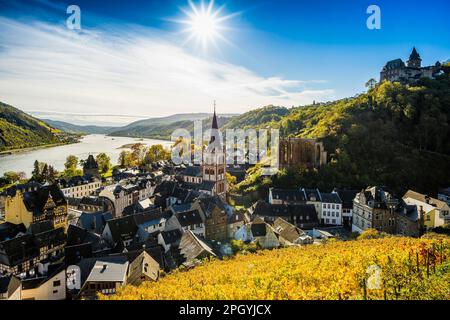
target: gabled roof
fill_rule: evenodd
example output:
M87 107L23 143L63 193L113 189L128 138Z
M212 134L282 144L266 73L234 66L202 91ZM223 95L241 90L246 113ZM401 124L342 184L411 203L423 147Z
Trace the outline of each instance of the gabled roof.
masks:
M436 199L420 193L410 190L408 190L403 197L403 199L408 198L409 198L428 204L437 208L446 210L449 207L447 203L441 200Z
M278 217L297 217L297 221L301 220L310 223L318 222L318 219L315 207L311 204L270 204L264 201L260 200L253 205L253 210L252 214L255 215L265 217L263 216Z
M208 256L215 256L213 250L205 243L201 240L190 230L184 232L179 245L180 254L184 257L185 261L188 262L196 259L200 259L204 258Z
M415 47L413 47L412 51L409 58L410 60L419 59L420 59L420 56L417 51Z
M9 297L21 286L21 283L19 279L12 275L8 275L10 276L0 277L0 294L6 294L8 298Z
M126 253L125 255L128 259L129 263L129 267L128 276L127 282L133 285L139 285L143 281L141 276L145 275L152 280L155 281L157 280L159 276L160 264L154 259L144 250L141 250L136 252Z
M105 257L97 259L86 280L86 282L125 282L127 274L128 268L129 263L126 257L121 256L117 256L112 259L112 257Z
M316 189L303 189L306 197L307 202L308 201L316 201L320 202L321 200L321 196L320 192Z
M358 190L347 190L335 189L334 191L338 193L339 197L342 201L343 208L353 208L353 201L356 196L358 192Z
M25 192L23 195L23 200L26 207L28 211L33 213L33 215L39 215L43 214L44 207L50 197L57 206L67 205L67 202L60 188L55 184L52 185L49 185L40 187L37 191Z
M214 188L215 184L215 182L213 181L205 181L207 180L203 181L202 182L198 188L199 191L205 191L212 192Z
M200 166L187 166L181 173L181 175L195 177L202 177L202 167Z
M172 244L176 243L180 240L182 236L182 232L178 229L173 229L175 230L165 231L161 232L161 236L162 236L165 243L166 244Z
M203 221L199 211L196 209L192 210L191 210L183 212L178 212L175 214L182 227L184 227L203 223Z
M18 264L36 257L39 256L39 249L35 243L35 237L30 234L24 234L24 235L8 240L4 241L0 243L0 263L9 266L14 266Z
M286 201L296 201L300 202L302 201L306 201L306 197L304 192L302 190L298 189L289 189L271 188L270 190L272 194L272 198L274 199Z
M134 214L133 216L137 225L140 226L138 225L148 226L158 224L165 220L163 211L162 213L160 209L160 208L151 211L140 213Z
M274 221L273 226L274 230L282 237L286 240L293 243L299 238L307 233L293 225L281 218L278 218Z
M25 225L23 224L16 225L8 222L3 222L5 223L0 223L0 242L11 239L15 237L20 233L24 233L27 231Z
M51 221L47 220L43 221L31 223L27 231L28 233L33 234L37 234L49 231L53 229L53 225Z
M79 217L77 223L77 225L83 228L88 230L92 230L98 234L102 233L107 221L113 219L111 212L101 212L89 213L83 212Z
M119 218L108 220L106 224L109 228L114 242L124 241L129 240L134 238L138 230L136 223L133 216L124 216Z
M396 69L405 67L405 64L402 59L397 59L389 61L388 61L384 67L384 69Z
M64 264L60 264L56 265L50 265L49 268L48 273L46 276L42 276L34 278L30 278L22 280L21 282L22 286L22 290L28 290L37 288L41 286L47 282L52 280L53 277L62 272L63 272L65 267Z
M322 201L322 203L333 203L338 204L342 203L341 199L340 199L338 194L334 193L320 193Z

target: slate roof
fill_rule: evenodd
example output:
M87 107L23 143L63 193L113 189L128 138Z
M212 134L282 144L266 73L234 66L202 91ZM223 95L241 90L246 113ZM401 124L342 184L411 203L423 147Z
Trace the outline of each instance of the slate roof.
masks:
M103 232L105 226L107 221L113 219L111 212L101 212L89 213L83 212L79 217L77 223L78 226L85 229L94 231L95 233L100 234Z
M320 202L321 200L320 195L321 195L319 191L316 189L304 189L304 191L306 198L307 201L316 201Z
M215 182L211 181L202 181L202 182L198 188L198 190L202 190L212 192L215 185Z
M356 196L358 192L358 190L344 190L336 189L334 190L338 193L339 197L342 201L342 207L346 209L352 209L353 207L353 201Z
M124 241L129 240L134 238L138 230L134 217L131 215L129 216L124 216L119 218L108 220L107 223L110 229L112 237L114 242Z
M419 211L416 205L409 205L407 204L402 200L396 209L397 214L398 214L404 217L413 222L418 221L419 217Z
M226 211L225 205L218 195L214 196L208 196L200 198L198 200L201 207L206 216L210 216L210 215L216 206L217 207L222 211Z
M21 285L21 283L19 279L12 275L8 275L10 276L0 277L0 294L6 294L8 297L12 295Z
M96 196L85 196L80 200L79 205L84 205L99 206L103 206L103 199Z
M65 267L64 264L59 264L57 265L50 265L48 270L48 274L45 276L40 276L38 277L25 279L21 280L22 288L22 290L28 290L37 288L49 281L55 276L59 273L64 270Z
M9 266L14 266L31 259L39 256L39 248L35 245L34 236L30 234L25 234L25 235L1 242L0 245L0 263Z
M184 169L181 173L181 175L189 176L194 177L202 177L202 167L200 166L188 166L188 167Z
M191 210L184 212L180 212L176 213L176 216L182 227L184 227L203 223L203 221L199 212L197 209L193 209L195 210Z
M138 225L148 226L158 224L165 220L164 215L160 208L150 210L146 212L134 214L133 216L137 225L140 226Z
M89 243L82 243L77 245L69 246L65 246L64 251L64 260L67 266L79 263L82 259L90 258L93 257L92 246L92 244L88 242Z
M24 224L20 224L18 225L7 222L3 222L5 223L0 223L0 242L16 237L19 233L24 233L26 232L26 228Z
M306 198L305 194L302 190L298 189L289 189L271 188L272 198L277 200L290 201L295 201L299 202L306 201Z
M260 200L253 205L253 215L261 216L280 217L297 217L297 221L301 220L310 223L318 222L318 217L314 205L310 204L270 204L264 201Z
M40 233L49 231L53 229L53 225L51 221L46 220L44 221L31 223L27 231L28 233L33 234L38 234Z
M340 199L338 194L334 193L320 193L322 201L320 202L325 203L331 203L340 204L342 203L341 199Z
M42 187L42 184L39 183L34 181L31 181L24 184L16 184L6 189L4 192L7 196L15 197L17 191L23 192L27 192L34 191Z
M211 248L205 243L201 240L190 230L184 232L179 245L180 254L181 254L186 262L188 262L196 259L203 258L207 256L215 256L215 254Z
M405 67L405 64L402 59L398 58L400 59L396 59L388 61L384 67L384 69L396 69Z
M166 244L172 244L176 243L180 240L182 236L182 232L178 229L176 229L169 231L165 231L161 232L161 234Z
M266 236L267 232L266 227L266 223L262 222L263 223L252 223L251 226L251 230L253 237L262 237Z
M26 207L28 211L33 213L33 215L40 215L44 213L43 211L44 207L47 202L49 197L51 197L56 206L66 205L67 202L61 190L58 186L54 184L55 185L49 185L40 187L37 191L25 192L23 195L23 200Z
M282 237L288 241L293 243L300 237L306 235L306 233L292 224L288 222L281 218L278 218L274 221L273 226L274 230Z

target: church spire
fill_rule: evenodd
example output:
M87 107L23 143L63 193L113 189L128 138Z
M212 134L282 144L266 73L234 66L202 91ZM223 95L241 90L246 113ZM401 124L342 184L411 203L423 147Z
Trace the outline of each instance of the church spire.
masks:
M214 99L214 111L212 123L212 129L218 129L218 123L216 113L216 102Z

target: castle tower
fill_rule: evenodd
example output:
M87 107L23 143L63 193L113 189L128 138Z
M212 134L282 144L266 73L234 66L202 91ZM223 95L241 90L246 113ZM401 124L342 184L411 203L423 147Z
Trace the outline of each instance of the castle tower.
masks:
M421 62L422 60L417 52L415 47L413 47L413 49L411 53L408 62L407 60L407 65L408 67L419 68L421 67Z
M226 170L225 154L222 143L219 138L219 130L215 107L215 101L214 103L214 111L211 130L211 136L209 144L203 155L203 166L202 170L203 178L202 189L206 189L213 195L219 195L224 201L226 197L227 185L225 174Z

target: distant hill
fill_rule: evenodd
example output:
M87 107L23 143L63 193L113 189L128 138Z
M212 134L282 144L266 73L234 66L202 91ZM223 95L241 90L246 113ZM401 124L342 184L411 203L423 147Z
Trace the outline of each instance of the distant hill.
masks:
M116 127L103 126L87 125L85 126L72 124L67 122L55 120L45 119L41 119L53 127L58 129L69 133L82 134L107 134L111 132L118 128Z
M191 120L186 120L164 123L158 123L158 122L150 124L146 122L140 125L135 125L135 123L129 126L121 128L110 133L109 135L114 136L128 136L133 137L146 138L161 139L170 140L171 134L177 129L187 129L192 135L194 127L194 120L203 120L202 124L204 130L211 127L212 121L212 117L207 117L207 118ZM228 122L230 118L226 117L218 117L219 126L222 127Z
M126 126L112 130L108 135L115 136L125 136L145 138L164 139L169 139L173 131L179 128L186 129L193 132L193 122L197 120L205 120L203 124L203 128L211 127L212 114L206 113L188 113L186 114L177 114L166 117L145 119L134 122ZM226 114L228 115L219 116L219 125L223 126L233 115Z
M0 151L5 151L13 149L17 149L66 142L67 136L62 134L59 130L52 127L43 121L33 117L14 107L0 102Z

